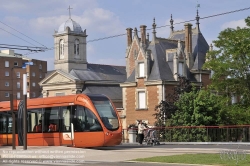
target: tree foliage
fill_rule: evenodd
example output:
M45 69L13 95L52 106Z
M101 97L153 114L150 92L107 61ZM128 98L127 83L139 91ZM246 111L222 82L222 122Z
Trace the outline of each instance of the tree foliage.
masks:
M247 27L242 28L238 27L236 29L230 28L226 29L219 33L218 40L212 41L217 49L218 50L209 50L207 57L207 61L202 68L212 70L214 73L212 79L212 83L210 87L215 90L219 92L223 92L225 95L229 95L233 94L239 96L241 96L241 100L242 104L246 105L250 104L250 60L250 17L247 17L245 20Z

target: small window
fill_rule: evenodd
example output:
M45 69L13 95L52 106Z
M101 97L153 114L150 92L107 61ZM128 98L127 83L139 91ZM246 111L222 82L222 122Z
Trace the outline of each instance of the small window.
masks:
M139 91L138 94L138 108L141 109L145 109L146 107L146 99L145 92L143 91Z
M18 66L18 62L14 62L14 66Z
M18 79L19 77L20 79L20 72L17 72L16 74Z
M27 82L27 87L29 87L29 82Z
M5 67L9 67L9 61L5 61Z
M183 63L181 62L179 62L179 75L183 76Z
M17 99L20 99L20 92L17 92Z
M238 103L237 102L237 96L234 94L232 94L231 99L232 104Z
M32 72L32 76L35 77L35 72Z
M214 73L213 69L212 71L211 69L210 78L212 78L214 74Z
M144 71L144 63L139 63L139 77L144 77L145 76Z
M20 88L20 82L17 82L17 88Z
M27 77L29 77L29 72L27 72Z
M40 78L42 78L42 73L40 73Z
M9 82L5 82L5 86L9 86Z
M9 97L9 92L5 92L5 97Z
M30 93L28 91L27 93L27 98L29 98L30 97Z
M32 97L36 97L36 93L34 92L32 92Z
M32 84L32 85L34 88L36 84L35 83L34 81Z
M39 68L40 69L42 69L42 65L40 63Z
M5 71L5 76L9 76L9 71Z

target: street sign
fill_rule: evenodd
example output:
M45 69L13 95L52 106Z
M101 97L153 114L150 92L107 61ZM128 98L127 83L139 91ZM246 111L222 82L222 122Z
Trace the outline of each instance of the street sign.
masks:
M26 62L23 64L28 65L33 65L33 62Z
M33 65L33 62L25 62L24 64L23 62L22 68L26 68L27 65Z

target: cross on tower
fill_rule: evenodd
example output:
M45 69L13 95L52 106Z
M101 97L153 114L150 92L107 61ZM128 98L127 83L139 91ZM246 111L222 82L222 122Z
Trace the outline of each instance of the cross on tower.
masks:
M70 7L70 5L68 9L69 11L69 18L71 18L71 16L70 9L72 9L74 8L70 8Z
M197 5L196 7L197 9L198 12L198 8L200 7L200 4L198 2L198 0L197 1Z

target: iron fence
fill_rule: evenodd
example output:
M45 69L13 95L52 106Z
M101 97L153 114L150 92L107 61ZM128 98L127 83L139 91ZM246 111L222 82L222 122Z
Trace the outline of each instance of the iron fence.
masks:
M250 142L250 125L234 125L232 126L186 126L164 127L158 127L150 128L157 131L157 135L160 141L163 142ZM137 132L137 128L132 128L134 129L124 129L123 132L123 142L127 142L128 140L128 130L136 130Z

